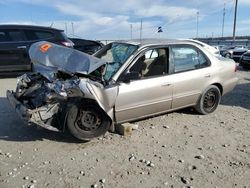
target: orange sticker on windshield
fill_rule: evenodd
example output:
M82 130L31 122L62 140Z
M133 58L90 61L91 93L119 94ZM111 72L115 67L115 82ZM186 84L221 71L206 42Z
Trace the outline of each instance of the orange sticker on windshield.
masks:
M45 45L44 43L41 47L40 45L40 51L44 53L48 51L48 49L52 47L52 45L47 43Z

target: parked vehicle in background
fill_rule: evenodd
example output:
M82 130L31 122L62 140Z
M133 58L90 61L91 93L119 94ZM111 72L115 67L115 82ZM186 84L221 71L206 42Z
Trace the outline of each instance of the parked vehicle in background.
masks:
M232 58L233 48L234 50L235 46L225 46L220 49L220 54L224 57L228 58Z
M223 48L221 48L220 53L223 57L230 58L232 59L233 57L233 53L235 49L243 49L246 47L244 46L239 45L235 46L226 46Z
M25 25L0 25L0 73L3 73L12 71L16 72L17 71L30 71L32 68L30 60L28 53L29 48L33 43L46 40L54 43L69 47L72 47L73 45L72 41L69 40L63 32L63 30L56 29L48 27L37 26Z
M80 51L91 55L98 51L99 50L104 46L101 42L90 40L83 39L77 38L70 38L70 39L74 44L74 49L76 49Z
M248 51L244 53L241 57L239 61L239 65L243 67L244 68L249 69L250 67L250 51Z
M242 48L235 48L233 51L232 58L233 58L235 62L239 62L240 59L242 55L246 52L250 50L250 46L245 46Z
M219 104L222 96L234 88L238 80L236 73L236 64L232 60L213 55L201 46L192 42L176 40L136 40L124 42L114 42L105 46L92 56L73 49L66 48L46 42L40 42L32 45L29 53L37 73L25 74L19 78L16 91L7 91L7 97L13 107L23 120L63 131L68 129L76 138L86 140L103 135L107 130L115 124L128 122L187 107L194 107L196 111L204 115L214 112ZM44 50L45 45L50 47Z
M211 46L203 42L197 40L191 39L180 39L184 41L192 42L202 47L207 50L211 53L215 55L216 56L220 56L220 52L218 48L213 46Z

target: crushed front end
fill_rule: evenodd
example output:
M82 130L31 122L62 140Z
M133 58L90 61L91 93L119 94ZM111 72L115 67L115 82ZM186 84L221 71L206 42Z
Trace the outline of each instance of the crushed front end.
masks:
M18 78L16 91L7 91L7 97L10 103L22 119L28 123L33 123L50 130L64 131L66 127L78 139L86 140L103 135L110 127L114 120L114 114L113 110L118 92L118 87L109 84L103 77L106 64L106 61L83 53L73 49L67 48L47 42L39 42L34 44L30 47L29 54L33 65L34 73L27 73Z
M65 122L64 109L69 101L73 102L77 102L77 100L82 100L84 95L78 86L80 82L79 78L73 77L71 78L67 75L62 75L52 82L39 73L32 73L30 74L25 74L18 78L17 86L15 92L11 91L7 91L7 97L10 103L14 108L18 115L25 121L29 123L34 123L39 125L47 129L52 130L63 130Z

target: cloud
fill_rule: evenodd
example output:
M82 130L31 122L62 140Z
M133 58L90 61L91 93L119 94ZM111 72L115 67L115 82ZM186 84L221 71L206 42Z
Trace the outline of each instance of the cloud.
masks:
M248 0L239 0L238 3L240 5L250 5L250 1Z
M247 19L239 21L239 24L248 25L250 25L250 19Z
M140 16L145 17L155 17L153 16L163 17L167 19L168 21L177 20L188 20L188 19L196 17L197 9L181 7L173 6L154 5L148 8L138 10L137 14Z
M65 24L68 24L68 33L71 33L71 24L73 21L75 34L84 38L98 39L102 39L106 38L111 39L123 39L130 38L130 25L133 24L133 34L134 38L139 38L140 28L140 20L143 19L143 37L158 37L157 28L158 26L162 26L164 31L162 34L163 37L185 37L184 36L194 37L196 30L196 21L197 11L199 11L200 31L201 34L209 33L218 31L218 34L221 29L220 24L221 24L223 4L226 2L226 9L233 7L234 0L225 0L221 1L215 0L190 0L186 1L180 0L171 1L161 0L127 0L122 2L115 0L94 0L90 1L74 0L69 1L65 0L8 0L8 4L10 1L14 4L19 3L24 3L28 6L33 5L48 7L55 10L55 13L62 15L63 18L59 20L52 20L49 22L45 22L42 20L35 20L35 17L38 12L33 12L33 17L36 24L46 25L47 26L54 22L54 27L61 29L65 29ZM239 0L240 5L244 4L246 6L250 5L250 0ZM209 19L211 25L206 27L205 24ZM231 19L226 13L226 21ZM7 0L3 0L0 2L6 4ZM213 16L217 13L217 17ZM25 20L21 22L26 22Z

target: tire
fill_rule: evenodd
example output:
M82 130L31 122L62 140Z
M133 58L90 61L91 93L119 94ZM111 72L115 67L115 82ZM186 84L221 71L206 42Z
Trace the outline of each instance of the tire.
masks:
M241 65L243 69L248 70L250 69L250 67L249 66Z
M226 55L225 53L225 58L231 58L231 56L228 52Z
M88 141L96 137L98 137L105 134L108 130L110 126L110 122L108 117L107 116L97 105L87 104L86 105L79 107L77 105L73 105L68 108L68 112L67 121L66 121L69 132L75 137L79 139L84 141Z
M199 100L199 101L195 107L195 110L199 113L205 115L214 112L219 104L221 99L221 93L219 89L219 88L214 85L211 85L204 91Z

